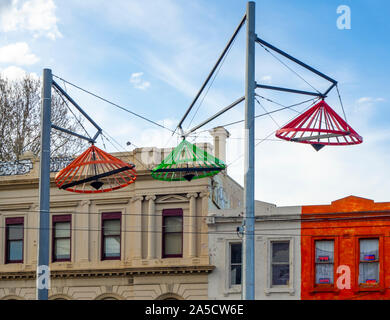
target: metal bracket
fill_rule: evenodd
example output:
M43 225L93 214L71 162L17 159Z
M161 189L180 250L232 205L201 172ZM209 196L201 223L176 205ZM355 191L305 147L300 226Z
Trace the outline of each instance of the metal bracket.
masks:
M82 135L78 134L66 129L57 126L52 124L51 126L52 128L63 132L69 134L73 135L80 138L88 141L91 143L95 143L98 136L102 133L102 129L96 123L67 93L53 80L52 81L52 85L65 97L66 97L69 102L77 109L78 109L83 116L98 130L96 134L95 134L93 138L86 137Z
M284 88L276 87L261 85L256 86L264 89L268 89L294 93L312 95L318 96L324 99L330 91L337 85L337 81L333 79L312 67L306 64L292 56L280 49L270 44L262 39L257 37L255 41L260 44L274 51L288 59L310 71L332 83L332 85L323 93L315 93L297 90Z

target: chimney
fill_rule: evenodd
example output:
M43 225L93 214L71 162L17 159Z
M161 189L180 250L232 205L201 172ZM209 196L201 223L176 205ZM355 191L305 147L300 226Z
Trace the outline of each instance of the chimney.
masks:
M230 134L224 127L220 126L212 129L209 132L214 139L214 156L219 159L226 163L226 139L229 138Z

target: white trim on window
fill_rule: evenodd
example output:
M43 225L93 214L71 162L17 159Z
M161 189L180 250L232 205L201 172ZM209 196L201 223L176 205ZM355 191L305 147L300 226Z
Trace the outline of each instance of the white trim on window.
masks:
M232 244L242 243L242 241L235 239L225 239L225 253L224 257L225 265L225 295L233 293L241 293L241 289L242 285L231 285L230 281L231 277L230 270L231 253L230 249ZM241 281L242 279L242 273L241 275ZM242 260L241 263L242 265Z
M265 262L266 280L266 285L264 291L267 296L273 293L288 293L291 295L295 295L295 285L294 281L295 271L293 262L295 258L295 244L294 237L286 237L280 236L282 237L266 237L265 242L266 240L266 248L267 252L266 256L267 258ZM272 242L286 242L289 241L289 285L272 286Z

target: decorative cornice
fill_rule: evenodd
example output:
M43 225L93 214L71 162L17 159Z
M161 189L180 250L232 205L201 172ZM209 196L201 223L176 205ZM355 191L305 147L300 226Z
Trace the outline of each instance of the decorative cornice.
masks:
M111 198L109 199L99 199L93 200L94 204L97 205L105 205L122 204L126 204L130 201L129 200L128 198Z
M117 269L106 269L84 270L59 270L51 271L51 279L72 278L94 278L98 277L101 278L117 276L126 276L171 274L205 274L212 272L215 266L211 265L198 265L196 266L184 266L144 267L140 267ZM27 272L0 272L0 280L32 280L36 279L36 272L32 271Z
M198 193L194 193L196 192L192 193L188 193L187 196L186 194L187 198L197 198L198 197Z
M13 210L30 210L33 205L33 203L20 203L16 204L14 203L12 204L4 204L0 205L0 211L3 210L8 210L6 211Z
M144 197L145 196L135 196L131 198L131 202L142 201L143 201Z
M50 202L50 208L55 208L70 207L74 207L78 206L80 201L78 200L74 201L62 201Z
M92 202L91 200L83 200L80 202L80 206L84 207L85 206L90 206Z
M210 192L208 191L204 191L202 192L198 195L202 198L205 197L209 197L210 196Z

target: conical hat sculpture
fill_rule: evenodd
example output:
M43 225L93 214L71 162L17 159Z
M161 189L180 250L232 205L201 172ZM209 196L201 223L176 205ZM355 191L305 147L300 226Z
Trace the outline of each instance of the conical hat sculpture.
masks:
M84 152L66 167L57 173L55 177L55 181L58 187L68 191L80 193L99 193L113 191L127 186L136 180L136 171L134 165L125 162L115 157L92 145Z
M215 175L226 168L226 165L220 160L194 145L183 139L181 143L163 160L161 164L154 168L151 173L152 177L158 180L171 181L189 181Z
M276 137L289 141L310 144L318 151L327 145L352 145L362 143L363 138L336 113L323 99L321 101L280 129L276 133Z

